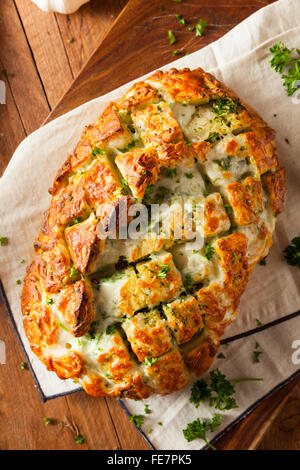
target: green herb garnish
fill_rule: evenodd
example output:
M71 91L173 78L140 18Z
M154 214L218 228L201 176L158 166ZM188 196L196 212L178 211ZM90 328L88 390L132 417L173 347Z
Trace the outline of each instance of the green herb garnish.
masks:
M206 434L209 430L212 432L221 424L221 416L218 414L216 412L211 420L200 421L200 419L198 418L192 422L188 423L187 427L183 431L184 436L187 441L190 442L198 438L202 439L208 446L214 450L217 450L213 445L209 443L207 439Z
M145 359L142 364L146 365L147 366L152 366L157 362L158 358L156 357L153 357L149 358L145 358Z
M28 367L26 362L21 362L20 366L21 370L26 370Z
M285 258L288 264L294 266L298 267L300 270L300 236L292 239L290 245L285 248L283 252Z
M70 273L70 277L73 277L79 275L79 273L75 267L76 266L72 266L71 269Z
M176 41L175 35L174 34L172 30L169 30L168 32L168 36L170 45L173 45Z
M233 209L231 205L228 204L224 204L224 207L228 216L229 216L233 213Z
M4 236L0 237L0 244L1 246L5 246L7 244L8 238L7 236Z
M294 48L290 49L287 48L284 43L280 42L275 44L270 48L270 52L274 55L270 61L271 68L274 68L276 72L280 73L283 80L284 80L283 85L285 88L288 96L293 95L300 87L300 49L296 49L297 57L292 58L291 55L295 50ZM283 72L287 72L284 74Z
M44 417L43 419L46 426L47 426L52 423L52 419L47 417Z
M91 151L93 157L96 157L97 155L101 155L105 153L106 152L102 149L96 146L92 149L92 153Z
M160 278L166 278L167 273L171 270L170 269L169 265L168 265L161 263L160 266L161 266L161 270L159 272L157 276Z
M117 328L118 327L119 327L121 323L120 322L116 322L116 323L111 324L107 326L106 331L105 331L107 335L111 335L114 334Z
M78 444L82 444L84 441L84 439L82 435L80 434L76 434L75 437L75 442Z
M212 104L212 109L218 116L222 116L227 113L236 113L237 111L237 106L238 108L237 102L236 102L229 98L223 97L225 98L219 98L213 101Z
M143 425L144 421L144 416L142 415L131 415L129 418L130 422L131 422L135 423L138 428L139 428Z
M208 137L209 138L205 139L206 142L213 143L221 139L221 137L219 133L217 132L211 132Z
M55 322L57 326L61 327L63 329L67 332L69 331L61 322L57 321Z
M151 414L152 412L152 410L150 409L148 404L145 404L144 407L144 413L147 414Z
M44 302L48 305L50 305L54 303L53 299L51 298L48 299Z
M207 241L205 244L205 251L204 255L209 262L212 258L215 250L214 249Z
M196 36L202 36L204 31L208 24L208 22L206 20L200 19L199 20L195 27L196 31Z

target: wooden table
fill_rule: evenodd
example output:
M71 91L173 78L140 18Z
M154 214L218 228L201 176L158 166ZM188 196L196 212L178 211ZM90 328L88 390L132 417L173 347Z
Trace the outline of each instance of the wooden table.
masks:
M0 71L7 84L7 104L0 107L0 174L2 174L15 149L25 136L38 128L52 111L52 117L59 114L78 99L78 95L66 92L87 60L104 38L117 16L129 1L123 0L93 0L72 15L45 14L28 0L2 0L0 4ZM95 399L82 392L48 402L43 404L34 388L34 382L28 370L22 371L19 364L25 359L14 335L3 304L0 304L0 339L5 339L7 354L7 364L0 367L0 449L113 449L117 447L124 449L148 449L148 447L114 399ZM300 380L295 380L275 394L218 442L218 448L300 449ZM216 1L209 2L210 9L229 8L234 5L232 21L220 24L216 21L215 26L207 37L193 44L191 50L201 47L223 34L253 11L271 2L261 0L243 1ZM86 440L82 445L75 444L74 431L77 426ZM53 423L46 428L43 417L52 417ZM77 89L82 82L83 72L76 81ZM170 5L170 1L161 0L161 6ZM194 3L204 8L205 2L200 1Z

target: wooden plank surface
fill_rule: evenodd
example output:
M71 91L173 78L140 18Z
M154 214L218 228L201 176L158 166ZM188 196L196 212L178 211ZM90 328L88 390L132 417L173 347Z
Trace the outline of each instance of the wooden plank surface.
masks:
M29 133L39 127L58 100L58 104L47 119L51 119L88 100L106 92L158 66L173 60L172 49L168 44L167 29L173 29L177 38L176 49L192 52L218 38L257 9L271 2L265 1L201 1L177 3L166 0L146 2L142 0L131 0L105 39L110 26L127 1L107 0L103 2L93 0L72 15L45 14L28 0L2 0L0 6L0 67L10 74L4 78L7 84L7 105L0 108L0 171L3 171L17 145ZM0 366L0 397L6 398L1 400L0 439L0 449L113 449L117 447L125 449L148 449L147 445L114 399L95 399L82 392L42 404L37 393L32 392L34 383L29 370L21 371L19 364L24 359L8 320L3 305L0 309L0 339L5 338L7 349L7 366ZM300 401L300 384L291 383L258 408L245 420L218 442L218 448L252 448L258 445L266 430L277 414L280 421L282 406L285 412L283 429L273 431L275 435L270 434L274 426L268 431L266 444L262 441L261 448L284 447L283 435L299 423L295 410ZM197 38L180 27L174 14L182 14L191 25L200 17L209 20L209 26L203 38ZM61 97L96 46L96 51L78 76L68 92ZM74 438L77 425L85 440L83 445L76 444ZM46 427L43 420L46 416L54 419L53 424ZM294 448L299 444L299 435L295 431L295 439ZM287 394L293 389L292 395Z

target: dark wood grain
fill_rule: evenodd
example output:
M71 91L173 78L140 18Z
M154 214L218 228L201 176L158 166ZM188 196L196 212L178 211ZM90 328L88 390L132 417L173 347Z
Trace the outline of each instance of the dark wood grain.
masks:
M53 112L47 117L48 121L86 101L107 92L136 77L173 60L172 52L173 48L191 52L218 38L257 9L271 2L254 0L208 1L185 1L181 4L166 0L130 0L106 37L111 24L127 1L121 0L92 1L73 15L44 14L28 0L1 0L0 5L0 69L5 69L12 74L6 79L8 88L7 105L0 108L0 170L4 168L17 145L26 135L41 125L50 109L54 106ZM113 449L117 447L125 449L148 449L147 445L114 399L96 399L81 393L43 403L34 387L34 382L29 371L21 371L20 363L24 358L8 320L4 307L0 305L0 338L5 340L7 348L7 364L0 366L0 449ZM300 399L300 385L296 389L293 381L267 400L218 442L218 448L231 449L256 447L278 414L278 420L285 403L291 403L284 417L285 434L277 429L275 437L270 436L262 448L279 448L283 445L280 441L298 423L295 402ZM174 14L182 14L191 25L200 17L208 20L209 26L203 38L195 38L194 34L179 26ZM167 29L174 29L178 43L173 47L168 44ZM77 425L86 442L82 445L75 444L74 431ZM53 419L53 423L46 428L43 420L46 416ZM96 50L84 68L78 72L96 46ZM71 84L71 87L55 107L56 102ZM72 78L78 75L72 86ZM47 42L50 32L51 40Z
M201 0L192 2L188 1L177 4L172 0L155 0L147 2L140 0L131 0L124 9L99 47L91 57L70 88L49 116L47 122L85 102L110 91L123 84L160 66L164 65L174 60L172 53L175 49L181 50L182 55L188 52L193 52L219 38L248 16L260 8L273 2L269 1L255 0L247 2L242 0L214 1ZM180 14L186 19L186 25L193 25L201 18L206 19L209 24L203 37L196 37L194 32L189 32L186 27L180 26L175 14ZM173 30L177 40L174 46L170 46L167 33L169 29Z

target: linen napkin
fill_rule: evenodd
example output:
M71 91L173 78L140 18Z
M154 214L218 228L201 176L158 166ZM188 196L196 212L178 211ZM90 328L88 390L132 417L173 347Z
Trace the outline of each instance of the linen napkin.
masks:
M281 40L289 47L300 47L300 0L281 0L260 10L232 30L220 39L201 50L167 65L164 69L200 66L234 89L238 95L256 109L277 133L277 142L281 164L286 167L288 191L285 210L278 220L273 244L266 266L256 266L242 300L237 318L227 330L223 341L230 346L220 348L225 358L217 359L212 368L217 367L231 379L246 377L261 377L264 381L243 383L236 386L236 398L238 408L222 413L222 424L209 438L213 438L233 423L245 416L263 397L299 373L299 362L296 348L300 335L299 305L300 301L300 270L287 265L281 253L291 238L300 234L300 222L298 218L300 203L299 181L300 163L298 156L300 145L300 100L287 96L280 77L270 66L270 46ZM104 96L88 102L41 128L25 139L17 149L0 181L0 236L6 235L9 240L8 246L0 248L0 274L11 316L26 352L43 398L48 399L77 390L72 381L60 381L54 373L48 372L31 352L23 331L20 304L21 286L16 285L16 280L24 277L26 266L19 261L26 258L26 265L33 256L32 242L39 230L43 213L48 207L51 200L46 190L51 184L58 168L73 149L82 132L83 127L96 119L108 102L121 96L131 84L127 84ZM211 417L214 410L203 403L197 410L189 401L190 386L168 397L156 397L146 400L153 412L146 417L142 432L154 448L161 449L199 449L205 446L204 442L198 439L190 443L185 440L182 431L191 420ZM130 414L142 414L144 407L142 403L122 399L122 404ZM257 341L261 347L260 363L255 363L252 356Z
M84 4L91 0L32 0L39 8L47 12L55 11L56 12L64 14L69 14L73 13L78 9Z

